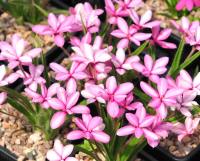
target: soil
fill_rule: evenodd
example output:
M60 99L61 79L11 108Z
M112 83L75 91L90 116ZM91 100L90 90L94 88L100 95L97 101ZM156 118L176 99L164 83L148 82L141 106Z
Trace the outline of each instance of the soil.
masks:
M17 24L16 19L14 18L9 14L5 12L0 15L0 41L6 41L10 39L12 35L16 33L18 34L27 41L33 46L35 47L37 43L38 44L39 42L39 46L36 47L40 47L43 49L43 53L45 53L53 47L54 43L53 44L53 39L49 36L40 36L33 33L31 29L32 25L33 24L26 23L22 25Z

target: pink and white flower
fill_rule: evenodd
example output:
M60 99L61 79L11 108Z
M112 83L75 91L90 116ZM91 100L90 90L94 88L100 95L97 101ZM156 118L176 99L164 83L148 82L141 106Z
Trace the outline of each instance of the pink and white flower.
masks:
M118 28L118 29L111 32L111 35L121 39L118 43L117 46L117 48L127 48L130 42L132 42L139 46L141 41L143 41L149 39L151 36L151 34L147 33L142 33L138 32L138 31L135 27L131 26L129 27L126 21L122 18L118 18L117 22Z
M55 94L56 96L57 90L57 89L61 86L57 83L52 84L48 89L45 85L45 84L42 83L40 86L41 88L41 93L39 93L36 91L30 88L25 88L25 91L26 95L32 99L32 102L37 103L39 103L41 106L42 107L46 109L50 107L48 100L49 101Z
M70 13L74 20L78 27L79 25L80 27L79 31L84 30L86 30L86 32L94 33L99 31L99 27L101 22L100 21L98 17L100 15L104 12L103 11L102 9L93 9L90 3L86 2L84 3L78 3L74 8L70 8Z
M57 17L52 13L51 12L48 16L48 25L36 25L32 27L32 30L36 33L42 35L49 35L53 36L55 44L60 47L63 47L64 43L64 37L63 33L66 32L74 32L78 30L80 28L75 25L74 22L74 18L72 16L68 16L60 15Z
M74 88L73 87L67 88L67 90L65 90L65 89L61 87L57 89L57 98L51 98L48 102L51 108L58 111L52 117L50 124L52 129L55 129L61 126L65 121L67 114L86 114L90 113L90 109L86 106L82 105L76 105L78 101L80 94L79 92L72 91Z
M2 58L3 56L3 59L9 62L8 67L12 69L20 65L25 65L27 66L32 64L32 59L38 56L39 56L42 51L42 49L40 48L35 48L28 51L26 51L27 46L28 44L25 40L21 38L20 38L17 34L13 35L11 40L11 44L7 43L9 42L0 42L0 44L4 43L2 44L4 45L0 45L1 55Z
M77 159L73 157L69 157L69 156L72 152L74 147L72 144L69 144L65 146L64 147L60 140L56 139L54 143L53 149L51 149L48 151L46 156L49 161L78 161Z
M185 136L192 135L195 131L197 128L199 124L200 118L196 118L192 119L191 117L187 117L185 120L185 124L179 123L179 122L174 124L172 129L172 133L173 132L176 134L178 134L178 140L181 141Z
M175 49L177 47L176 44L164 41L170 36L172 30L170 29L164 29L161 31L160 32L160 27L158 26L155 27L153 27L152 30L152 38L151 42L152 44L156 43L157 44L161 47L167 49Z
M23 78L24 82L23 81L24 85L30 86L28 87L34 91L36 91L38 86L38 84L42 84L46 83L46 80L42 77L41 76L42 73L44 69L44 66L43 65L33 66L35 65L30 65L29 68L29 73L28 73L24 71L18 70L17 73L18 73L20 78Z
M140 85L143 91L152 98L148 105L156 110L158 115L163 119L166 118L167 114L167 107L171 106L175 106L177 102L176 100L177 96L180 96L183 92L183 90L178 88L176 88L168 89L168 84L166 79L162 78L160 78L157 84L157 91L148 84L142 81L141 80Z
M121 48L119 48L116 53L116 56L114 55L113 54L112 61L115 67L118 74L123 75L126 71L127 70L131 70L132 68L133 65L134 67L134 63L138 63L140 60L141 59L137 56L133 56L126 58L125 51Z
M148 77L151 81L156 83L157 82L159 81L159 75L160 75L164 74L167 70L167 67L166 67L168 63L169 59L168 57L162 57L158 59L155 62L153 59L150 55L146 54L144 57L144 65L140 63L134 63L132 67L135 70L141 73L146 77Z
M76 130L69 132L66 136L68 140L75 140L83 138L90 140L94 140L98 142L104 143L108 143L110 140L110 136L103 131L105 127L105 125L102 118L97 116L93 117L89 114L83 114L82 116L82 120L78 118L75 119L75 123L80 130Z

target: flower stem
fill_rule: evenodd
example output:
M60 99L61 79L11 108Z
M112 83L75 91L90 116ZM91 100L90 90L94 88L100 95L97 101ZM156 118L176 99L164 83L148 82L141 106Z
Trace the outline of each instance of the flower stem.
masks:
M63 47L61 48L65 54L69 57L70 57L70 55L68 51Z
M193 47L189 54L186 58L185 60L189 59L193 54L195 52L196 48L194 47Z

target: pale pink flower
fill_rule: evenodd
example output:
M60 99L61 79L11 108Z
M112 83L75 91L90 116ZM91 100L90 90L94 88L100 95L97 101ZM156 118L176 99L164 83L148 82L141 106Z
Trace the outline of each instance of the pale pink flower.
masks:
M180 31L179 32L183 33L185 36L189 36L193 35L196 31L196 30L200 24L199 25L199 21L196 21L190 22L188 18L186 17L182 17L180 23L180 24L173 20L171 20L171 22L175 27L176 28Z
M14 35L13 35L11 40L11 44L10 44L7 42L0 42L0 44L3 43L3 45L0 45L1 55L3 58L9 62L8 67L12 69L20 65L28 65L32 64L32 59L38 56L39 56L42 51L42 49L40 48L35 48L28 51L26 51L27 46L27 42L23 39L21 38L16 34Z
M158 59L155 62L153 59L150 55L146 54L144 57L144 65L140 63L134 63L132 67L135 70L141 73L146 77L148 77L151 81L157 83L159 79L159 75L160 75L164 74L167 70L167 67L166 67L168 63L169 59L168 57L162 57Z
M16 73L13 73L9 74L9 71L8 73L5 65L1 65L0 68L0 86L4 86L12 83L16 81L19 77L20 76Z
M79 92L77 92L73 91L75 87L72 87L75 85L71 85L71 87L67 86L66 91L65 89L61 87L57 89L57 98L51 98L48 102L50 106L54 109L58 111L52 117L50 124L52 129L55 129L61 126L64 122L66 118L67 114L86 114L90 113L90 109L86 106L82 105L76 105L78 101L80 95Z
M76 25L80 26L80 31L84 29L86 29L87 32L94 33L99 31L99 27L101 22L99 18L97 17L103 13L103 10L101 9L93 9L90 3L86 2L84 3L78 3L74 8L70 8L70 10L69 10L71 15L74 19Z
M142 137L143 136L148 140L146 141L155 140L153 141L158 140L159 142L159 137L149 129L154 121L155 117L147 114L145 109L143 106L138 108L137 109L135 114L129 113L126 114L126 119L128 120L129 124L129 125L124 126L117 130L117 135L120 136L124 136L134 134L135 137L138 138ZM151 146L151 141L150 144Z
M156 20L154 21L150 21L152 18L152 11L150 10L146 11L140 18L138 15L136 12L137 11L131 10L130 13L130 18L133 20L134 24L134 28L136 28L138 30L145 28L152 28L160 25L161 22Z
M73 62L69 71L64 67L56 63L52 63L50 64L50 68L54 71L56 75L55 74L55 79L61 81L70 81L68 80L74 81L75 84L76 82L76 80L82 80L88 77L88 76L84 71L86 67L86 64L83 63Z
M15 73L19 74L20 79L21 78L23 78L24 82L23 83L31 89L35 91L37 90L37 88L38 84L42 84L46 83L46 80L42 77L41 76L42 73L44 69L44 66L43 65L33 66L35 65L30 65L29 68L29 73L28 73L24 71L19 70Z
M190 11L194 8L192 7L200 7L200 1L198 0L179 0L179 1L176 6L176 10L179 11L185 9L185 8Z
M128 47L129 43L132 42L139 46L141 41L143 41L148 39L152 36L151 35L150 33L142 33L138 32L138 30L134 27L131 26L129 27L126 21L122 18L118 18L117 23L119 29L115 30L111 32L111 35L121 39L118 43L117 46L117 48L124 48Z
M156 147L159 143L161 139L163 139L167 138L171 128L173 128L172 124L168 122L163 122L161 118L157 116L156 116L153 123L152 122L151 128L151 132L153 132L156 136L157 134L157 137L147 138L148 144L152 147Z
M75 119L75 123L78 127L81 130L75 130L71 132L69 132L66 136L68 140L75 140L83 138L90 140L94 140L98 142L104 143L108 143L110 140L110 136L103 131L105 127L105 125L102 118L97 116L93 117L89 114L83 114L82 116L82 120L78 118Z
M85 98L87 98L87 102L88 104L92 103L96 101L103 103L105 103L105 101L102 97L97 95L96 93L97 92L93 90L89 90L91 89L90 86L95 84L94 83L93 81L93 83L89 82L86 82L85 85L85 89L81 91L81 95ZM102 89L102 93L104 89L104 85L102 84L97 85L101 88L99 89Z
M115 77L114 76L110 76L106 81L105 89L102 87L98 85L89 85L91 86L87 87L87 95L85 95L87 99L88 98L91 99L90 95L88 93L92 93L90 94L93 95L97 98L101 98L99 99L96 100L99 101L102 103L108 102L107 103L107 111L109 115L113 118L116 118L119 114L120 111L119 104L123 102L126 98L128 94L132 91L134 87L132 83L128 82L117 85L117 81ZM102 99L103 97L103 101Z
M181 141L185 136L192 135L195 131L197 128L199 124L200 118L198 118L192 119L191 117L187 117L185 120L185 124L179 123L179 122L174 124L172 130L171 128L172 132L173 132L178 135L178 140Z
M155 109L160 117L163 119L166 118L167 114L167 108L168 106L172 106L176 105L177 101L176 100L177 96L181 95L183 92L183 90L178 88L176 88L168 89L168 84L166 79L162 78L160 78L157 84L157 91L148 84L142 81L141 83L140 81L140 85L143 91L152 98L148 105L151 107L155 108Z
M41 93L39 93L36 91L30 88L25 88L25 94L29 97L31 98L33 103L39 103L43 108L48 109L50 106L48 101L55 95L56 95L57 91L57 89L61 86L57 83L52 84L48 89L45 85L45 84L42 83L40 86L41 88Z
M177 83L178 87L183 89L186 90L192 90L196 95L200 95L200 71L194 78L193 80L192 78L186 70L181 70L179 76L177 78Z
M36 25L32 27L32 30L36 33L42 35L49 35L53 36L55 44L60 47L63 47L64 43L64 37L63 33L66 32L74 32L78 30L78 28L74 23L74 18L72 16L68 16L60 15L57 17L52 13L51 12L48 16L48 25Z
M0 95L0 105L4 104L7 98L7 93L5 92L1 92Z
M186 37L186 42L192 46L193 46L198 50L200 51L200 26L198 26L195 33L190 37Z
M65 146L64 147L60 140L56 139L54 143L53 149L51 149L48 151L46 156L49 161L78 161L77 159L73 157L69 157L69 156L72 152L74 147L72 144L69 144Z
M177 47L176 44L164 41L168 38L169 38L170 35L172 30L170 29L164 29L161 31L160 32L160 27L158 26L155 27L153 27L152 30L152 38L151 42L152 44L156 43L157 44L161 47L167 49L175 49Z
M196 94L193 91L189 90L184 92L183 93L182 95L177 97L177 105L176 103L175 108L181 112L181 113L187 117L191 117L192 115L190 111L193 109L193 106L197 106L199 104L195 101L193 100L196 98Z
M135 62L137 62L138 63L140 59L138 56L131 56L127 58L126 57L125 52L122 48L118 48L120 49L117 49L116 56L114 55L113 54L112 61L115 67L118 74L122 75L127 71L125 70L130 70L132 69L132 65L133 67Z

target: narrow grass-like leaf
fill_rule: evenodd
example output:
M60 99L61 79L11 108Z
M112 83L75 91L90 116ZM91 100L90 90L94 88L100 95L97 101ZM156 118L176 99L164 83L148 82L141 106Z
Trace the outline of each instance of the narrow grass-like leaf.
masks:
M168 75L172 75L179 67L181 59L181 57L183 52L184 46L185 43L183 39L182 39L179 45L177 52L176 52L171 66L169 70Z
M137 48L133 53L132 51L132 55L138 55L143 52L146 47L147 46L149 42L147 41L145 41L142 45Z

